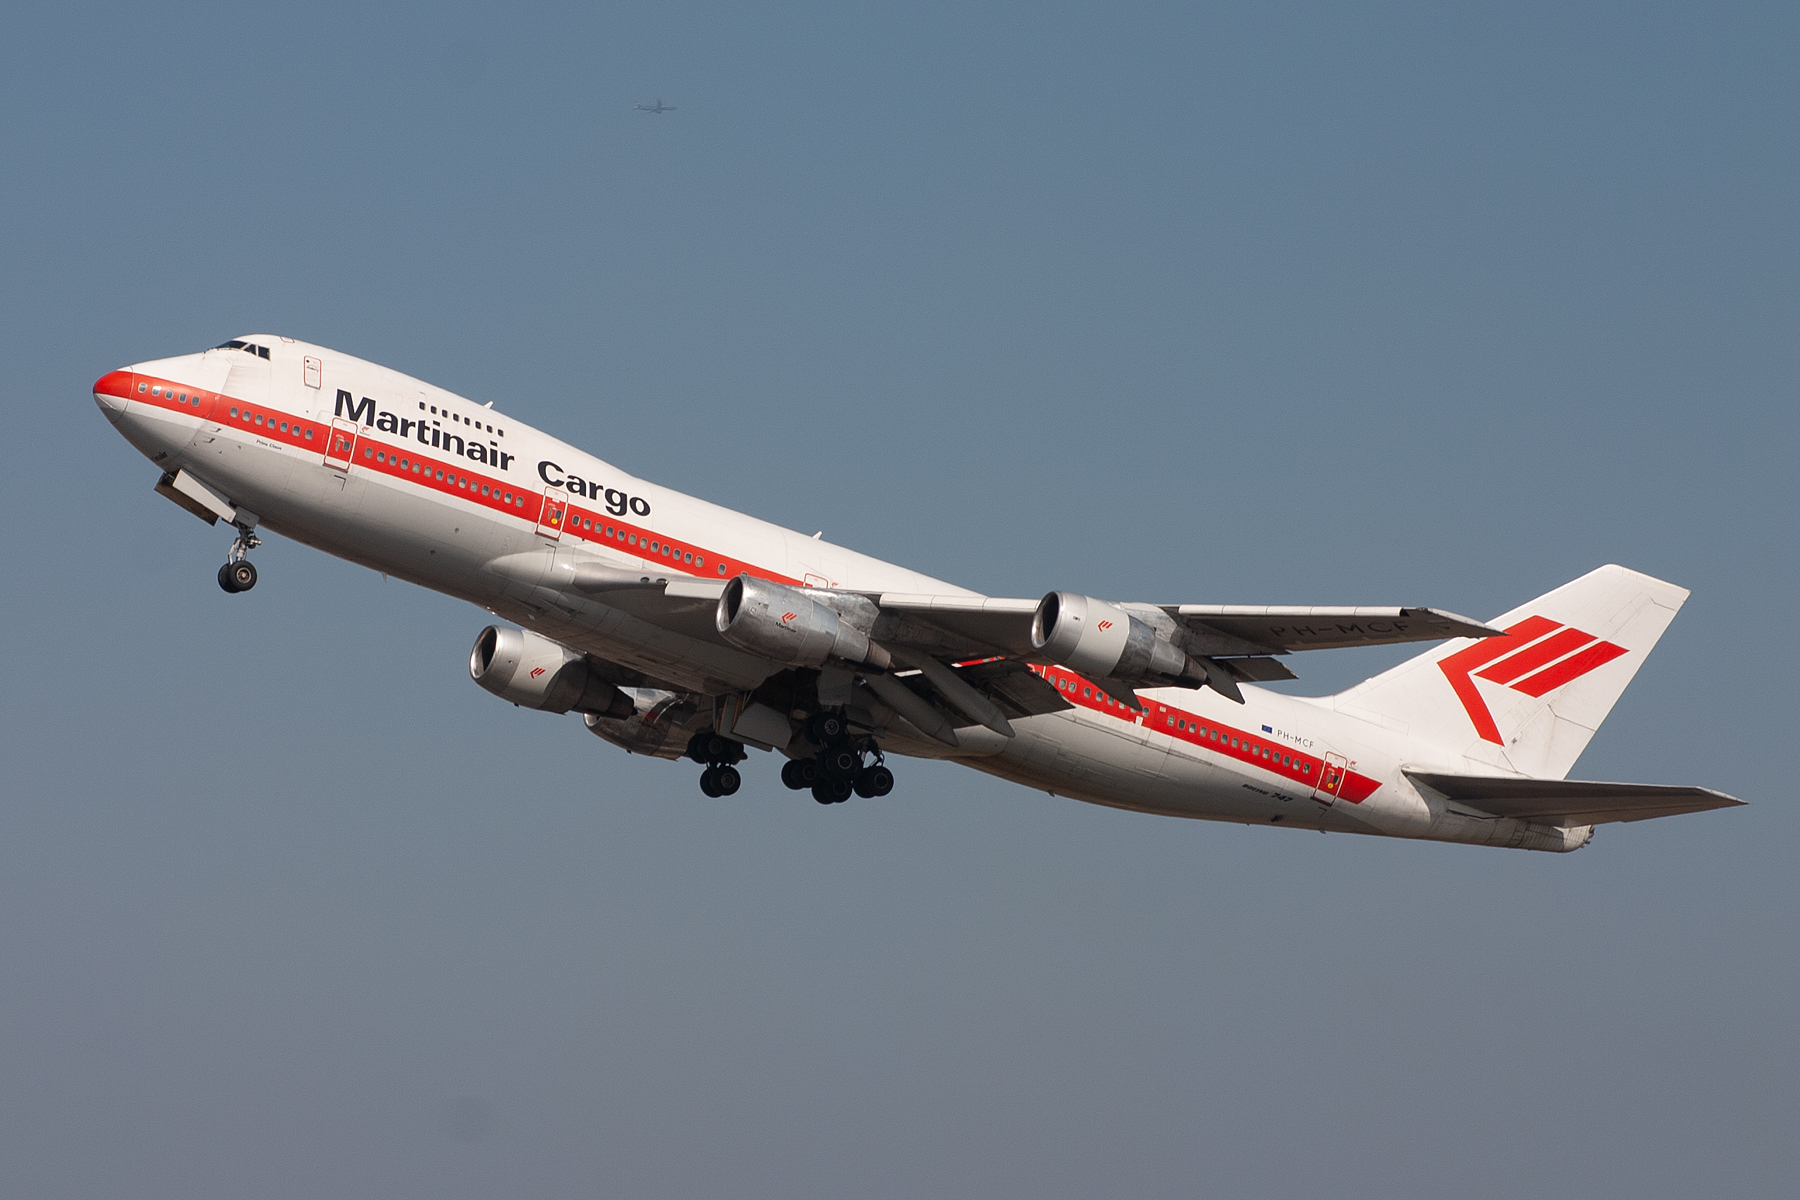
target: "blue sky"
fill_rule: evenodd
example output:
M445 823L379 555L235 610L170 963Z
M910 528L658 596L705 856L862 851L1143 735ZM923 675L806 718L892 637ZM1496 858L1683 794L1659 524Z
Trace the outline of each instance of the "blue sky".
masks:
M0 343L11 366L4 615L12 634L0 732L0 1157L20 1194L51 1196L919 1195L1776 1195L1796 1189L1796 821L1788 781L1799 661L1782 627L1795 594L1797 16L1789 5L1468 6L596 6L14 7L0 23ZM485 614L271 538L255 593L227 598L212 581L227 539L151 493L156 473L106 426L87 391L106 369L252 332L294 335L393 365L565 437L633 472L988 592L1210 602L1431 604L1486 618L1609 560L1680 582L1695 594L1575 770L1578 777L1706 784L1752 800L1750 809L1603 829L1591 848L1561 858L1161 820L1080 806L937 764L904 764L893 798L818 809L753 761L738 798L705 802L688 767L632 759L565 720L506 707L468 682L465 654ZM1334 691L1398 659L1375 651L1305 657L1296 690Z

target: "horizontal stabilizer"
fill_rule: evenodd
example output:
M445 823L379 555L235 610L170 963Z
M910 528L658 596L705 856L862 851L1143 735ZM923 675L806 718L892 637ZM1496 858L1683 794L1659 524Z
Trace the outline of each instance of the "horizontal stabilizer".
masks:
M1690 787L1431 773L1406 770L1408 778L1448 798L1494 816L1547 821L1569 826L1640 820L1738 806L1746 802L1708 788Z

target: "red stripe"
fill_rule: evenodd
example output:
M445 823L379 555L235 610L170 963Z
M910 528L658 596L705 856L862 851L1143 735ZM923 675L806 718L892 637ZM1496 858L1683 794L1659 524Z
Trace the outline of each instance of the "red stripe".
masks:
M1507 684L1595 640L1592 635L1573 628L1566 628L1561 631L1504 659L1479 673L1478 677L1502 684Z
M1540 616L1531 616L1509 628L1504 636L1484 639L1439 661L1438 665L1468 714L1480 737L1495 744L1505 743L1469 672L1560 627L1559 623Z
M1188 711L1158 703L1147 703L1142 717L1143 727L1177 740L1278 775L1299 786L1313 790L1322 776L1322 759L1281 745L1267 734L1254 733L1227 726ZM1134 724L1140 716L1128 707L1108 699L1103 689L1065 668L1033 665L1031 669L1057 688L1068 703ZM1379 781L1346 770L1336 795L1353 803L1360 803L1381 786Z
M1513 689L1536 698L1541 697L1554 689L1578 678L1626 653L1626 649L1608 642L1600 642L1514 685Z
M351 467L429 489L537 525L544 510L544 492L471 470L463 462L419 455L415 446L381 441L367 425L361 429ZM124 397L132 401L211 421L275 442L325 455L330 423L297 418L267 406L249 403L153 377L113 371L96 382L94 392ZM720 579L743 573L797 587L802 581L727 556L717 555L694 543L674 539L598 511L567 504L564 536L574 536L641 560L675 569L675 553L682 554L681 573ZM599 527L591 530L577 526L577 519L593 519ZM706 560L704 566L685 562L689 552ZM485 483L494 494L484 497L479 490ZM616 533L610 538L603 532L609 523ZM385 454L387 462L375 462L376 452ZM281 420L289 421L289 430L280 430ZM403 455L409 466L403 469L398 464ZM435 477L440 468L446 475L442 481ZM514 498L510 503L504 498L509 489Z

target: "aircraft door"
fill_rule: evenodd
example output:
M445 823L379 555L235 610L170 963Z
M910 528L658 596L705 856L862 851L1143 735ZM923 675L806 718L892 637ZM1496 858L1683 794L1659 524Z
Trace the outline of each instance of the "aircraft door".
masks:
M357 425L338 419L333 419L324 454L324 463L341 471L347 471L353 458L358 434Z
M558 489L546 488L536 530L539 535L554 540L559 539L565 523L568 503L566 493Z
M1339 793L1349 761L1344 756L1328 752L1324 756L1320 777L1314 791L1314 798L1327 806L1331 805Z

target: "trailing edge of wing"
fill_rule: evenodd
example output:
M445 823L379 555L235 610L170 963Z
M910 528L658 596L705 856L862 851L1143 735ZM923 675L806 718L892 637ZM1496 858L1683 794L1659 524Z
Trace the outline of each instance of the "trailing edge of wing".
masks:
M1493 816L1550 821L1568 826L1630 821L1740 806L1746 803L1719 791L1696 787L1463 775L1405 770L1410 779L1452 800Z

